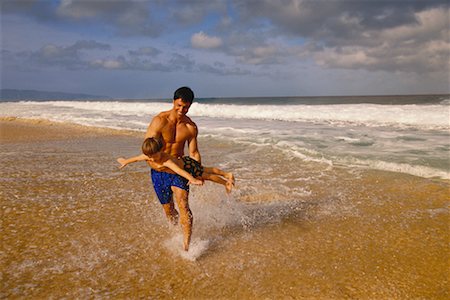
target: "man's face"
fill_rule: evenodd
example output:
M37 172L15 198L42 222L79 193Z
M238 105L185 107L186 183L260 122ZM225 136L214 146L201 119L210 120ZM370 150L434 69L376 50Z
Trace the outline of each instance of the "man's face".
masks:
M183 102L181 98L180 98L173 100L174 109L177 113L178 117L182 117L182 116L186 115L189 110L191 104L189 103Z

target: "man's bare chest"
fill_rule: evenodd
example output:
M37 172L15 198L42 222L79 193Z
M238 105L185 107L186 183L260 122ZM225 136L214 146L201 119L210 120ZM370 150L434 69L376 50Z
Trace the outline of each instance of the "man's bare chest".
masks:
M190 130L188 129L186 125L182 124L183 125L178 125L166 126L162 131L162 135L165 142L170 144L177 143L183 143L190 139L191 139L192 134Z

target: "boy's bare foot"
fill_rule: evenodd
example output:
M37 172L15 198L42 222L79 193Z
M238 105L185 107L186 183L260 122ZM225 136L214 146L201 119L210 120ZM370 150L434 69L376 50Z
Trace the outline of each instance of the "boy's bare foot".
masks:
M236 184L235 183L235 179L233 174L231 173L227 173L226 176L223 177L227 178L230 182L231 180L232 185Z
M230 194L234 185L234 183L230 180L229 180L225 183L226 191L229 195Z

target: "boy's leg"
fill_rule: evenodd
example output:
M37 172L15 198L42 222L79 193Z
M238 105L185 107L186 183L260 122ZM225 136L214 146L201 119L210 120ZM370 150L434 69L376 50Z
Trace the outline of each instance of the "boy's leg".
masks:
M222 176L226 178L232 182L233 185L235 180L232 173L223 171L223 170L213 167L204 167L204 173L208 173L212 175L218 175Z
M208 172L204 172L202 176L202 179L212 181L216 183L221 184L225 186L227 180L220 176L212 174Z
M188 196L189 198L189 192L178 187L172 186L172 189L174 197L177 202L179 210L180 216L180 221L183 231L184 238L183 245L185 251L188 251L192 233L193 217L192 213L189 207Z
M220 176L208 173L209 172L204 172L202 176L202 179L207 180L213 181L213 182L224 185L226 189L227 193L231 193L231 192L233 185L233 181L232 181L229 179L227 180Z

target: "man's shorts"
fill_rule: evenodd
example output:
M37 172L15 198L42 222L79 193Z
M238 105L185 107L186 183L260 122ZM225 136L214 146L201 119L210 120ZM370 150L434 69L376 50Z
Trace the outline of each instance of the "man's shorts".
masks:
M172 199L173 191L172 193L171 187L174 186L189 192L188 180L177 174L173 174L164 172L160 172L152 169L151 172L151 176L154 189L161 204L168 204Z

